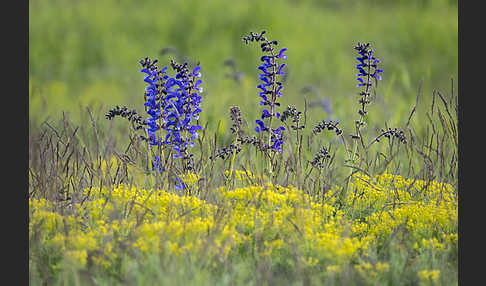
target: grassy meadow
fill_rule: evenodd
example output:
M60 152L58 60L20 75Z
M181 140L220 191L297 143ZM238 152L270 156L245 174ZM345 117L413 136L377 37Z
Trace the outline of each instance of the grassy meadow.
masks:
M457 2L443 0L377 1L295 0L257 1L128 1L124 0L86 1L29 0L29 279L31 285L458 285L457 91L458 45ZM105 115L116 106L132 108L144 119L148 119L145 90L149 83L139 61L146 57L160 60L157 64L173 77L170 60L188 64L191 72L199 62L202 76L200 117L192 123L201 126L192 148L183 149L189 159L172 157L175 151L169 143L155 150L139 136L146 133L119 116L108 121ZM269 40L278 40L278 49L287 48L279 112L292 109L301 112L286 119L275 118L271 127L284 126L281 153L243 140L278 140L254 129L264 107L259 105L260 43L244 44L242 37L264 30ZM356 79L357 52L354 48L358 42L370 43L383 71L381 80L373 81L374 90L365 116L358 114L361 89ZM152 166L155 154L162 160L163 172L157 172ZM240 107L241 123L234 121L234 106ZM337 126L316 128L323 121ZM164 139L168 130L159 130Z

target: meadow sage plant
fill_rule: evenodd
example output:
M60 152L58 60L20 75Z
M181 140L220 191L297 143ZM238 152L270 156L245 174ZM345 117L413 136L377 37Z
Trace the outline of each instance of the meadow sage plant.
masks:
M173 150L175 151L174 158L181 158L185 161L192 159L192 154L189 153L189 148L194 146L193 140L198 137L198 131L202 129L200 125L191 123L198 120L201 111L200 104L202 99L201 94L203 90L200 86L202 82L201 78L201 68L198 64L191 72L187 66L187 63L180 65L171 59L171 66L177 73L175 78L171 78L166 82L167 94L165 99L167 103L164 110L167 120L165 127L167 133L166 138L164 143L171 145ZM185 165L185 169L191 169L190 160Z
M287 60L285 52L288 48L283 48L278 51L276 49L278 42L274 40L269 40L263 35L267 32L264 30L257 34L250 32L249 36L242 37L246 45L250 42L261 42L260 46L264 55L260 58L262 63L258 68L261 72L259 79L263 82L256 87L261 90L259 93L260 100L259 104L268 108L263 109L260 118L255 120L256 126L254 130L260 134L260 139L264 140L263 149L267 161L268 158L268 170L271 174L273 171L276 153L281 153L283 149L283 132L285 129L282 125L273 129L272 122L274 117L279 118L280 114L276 108L281 105L278 101L282 94L283 85L279 78L285 74L284 69L286 63L279 63L279 60Z
M379 69L378 65L381 61L373 55L373 49L371 48L369 43L363 44L358 42L354 49L358 51L359 56L356 58L359 63L355 66L359 73L356 74L358 82L357 87L363 87L359 94L360 96L359 103L361 107L358 111L360 119L355 121L356 129L356 135L353 135L353 138L357 139L361 138L360 133L360 129L365 123L363 119L369 113L366 109L366 105L371 103L370 102L372 87L376 88L376 81L383 79L380 75L383 71L383 69ZM373 79L375 80L375 84L373 84Z
M372 54L374 52L369 43L363 44L359 42L354 48L354 49L358 51L359 57L355 58L360 62L355 66L359 73L356 74L358 82L357 87L363 87L359 94L360 96L359 103L362 107L357 111L361 118L355 121L356 127L356 134L351 136L356 139L361 139L360 128L365 124L363 119L368 113L365 106L370 103L371 91L373 87L376 91L377 80L382 80L381 74L384 70L377 67L381 61ZM396 128L388 128L388 130L382 129L381 134L371 142L379 142L380 137L391 138L397 138L402 143L407 143L404 133Z
M279 118L281 114L275 110L280 104L277 100L281 97L282 83L278 81L278 76L284 76L284 71L285 63L279 63L278 60L286 60L287 56L284 54L287 48L283 48L277 52L275 47L279 43L274 40L270 41L263 35L267 32L263 30L260 34L255 34L250 31L250 35L242 38L246 45L249 42L261 42L260 48L264 54L260 59L262 63L258 68L262 73L258 77L263 82L256 87L262 90L258 93L261 99L258 104L269 107L263 109L260 119L255 120L256 124L255 131L258 133L267 133L267 148L273 151L281 152L283 143L282 136L282 132L286 129L282 126L272 129L272 120L274 117Z
M381 134L377 137L366 147L361 134L361 129L365 124L364 118L369 114L365 106L371 103L371 95L372 90L376 94L377 81L382 80L381 73L384 71L378 67L380 62L380 60L373 55L374 51L371 47L370 43L363 44L359 42L354 48L358 53L356 68L359 72L356 75L358 83L357 87L362 89L359 94L360 98L359 100L360 108L358 111L360 118L355 121L355 129L356 133L350 136L354 139L359 140L364 148L367 149L375 142L379 142L381 137L389 138L397 138L401 144L407 142L403 131L399 131L398 128L390 129L386 130L382 129ZM354 163L358 147L358 143L354 143L354 151L350 154L350 161Z
M157 61L146 57L139 62L142 66L141 72L145 74L144 81L149 85L145 87L144 100L144 107L148 116L143 122L135 110L129 111L126 107L120 108L119 106L109 111L105 118L111 119L116 116L127 117L135 126L135 130L144 130L145 134L139 136L143 141L147 142L149 151L151 155L151 164L152 170L161 173L165 170L164 163L164 149L168 148L174 159L181 158L183 162L183 170L192 170L192 155L188 149L194 145L194 141L198 136L198 131L203 128L197 123L201 109L200 105L202 99L201 94L203 90L201 86L201 68L199 64L190 72L187 63L179 64L171 59L171 67L176 73L174 78L166 74L167 67L160 69L157 65ZM160 134L165 131L165 135Z
M139 62L143 66L141 72L145 73L144 81L150 85L146 87L144 96L145 102L144 104L146 112L149 116L145 121L146 126L145 130L147 136L141 136L142 139L148 142L152 155L153 153L152 169L163 173L163 164L161 158L161 146L163 143L160 138L157 137L157 132L167 121L161 116L162 112L165 107L164 94L164 87L168 77L165 73L167 66L160 70L156 64L158 60L153 61L147 57ZM154 149L156 145L157 150Z

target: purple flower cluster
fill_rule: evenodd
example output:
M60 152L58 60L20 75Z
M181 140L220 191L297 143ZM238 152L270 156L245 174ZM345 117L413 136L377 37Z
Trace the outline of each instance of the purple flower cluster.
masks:
M359 102L361 105L361 109L357 112L362 116L366 115L369 112L365 110L365 106L370 103L371 88L373 85L372 79L375 79L375 82L382 79L380 75L383 71L383 69L379 69L378 65L381 61L373 55L373 49L371 49L369 43L363 44L359 43L353 48L358 51L359 57L355 58L360 62L356 66L359 73L356 74L358 82L357 87L365 87L360 93L361 98L360 98ZM364 124L360 119L359 124Z
M160 157L156 154L160 154L160 149L162 144L161 140L157 136L157 131L161 129L161 105L163 101L161 99L163 94L162 89L164 82L169 78L165 73L166 67L159 71L157 64L158 60L153 61L147 57L140 61L142 68L141 72L145 73L144 81L149 84L145 88L145 92L144 96L145 100L144 106L149 117L144 120L145 129L147 137L140 136L149 143L152 154L156 153L152 161L152 169L162 173L164 169ZM153 146L157 146L157 150L155 151Z
M376 80L381 80L381 76L379 74L383 72L383 70L378 68L377 67L380 60L373 56L373 49L370 48L370 43L363 44L359 43L353 48L358 51L359 57L355 58L360 62L355 66L359 72L356 76L359 83L356 87L366 86L366 92L369 92L372 85L371 79L373 78ZM365 79L361 78L364 77Z
M189 158L188 147L194 146L193 141L198 135L197 131L203 128L199 125L195 124L191 124L192 120L198 120L199 118L202 88L200 86L202 82L200 72L201 68L198 64L190 73L186 63L180 65L171 60L171 66L176 72L175 78L169 77L166 73L167 66L159 70L156 64L157 60L153 61L147 58L140 61L142 68L141 72L146 74L144 81L149 84L145 89L145 103L146 111L149 116L145 121L147 137L141 137L148 142L152 151L154 146L157 146L157 152L153 152L159 155L154 155L152 166L153 170L163 172L163 165L160 157L160 149L162 145L171 146L175 152L174 158ZM165 130L167 134L164 139L157 137L157 132L162 129Z
M141 72L145 73L144 81L150 85L145 88L145 95L144 93L145 101L144 105L146 108L146 113L150 116L145 121L146 126L147 140L151 146L161 146L161 141L157 138L156 133L161 127L157 122L161 116L162 92L161 88L169 77L165 73L167 68L165 67L161 70L159 70L156 64L158 60L153 61L146 57L145 59L140 61L142 68Z
M284 76L284 71L285 63L278 63L278 60L286 60L287 56L284 54L287 48L283 48L277 53L274 46L278 45L277 41L269 41L264 37L265 31L263 31L259 34L255 34L251 31L249 36L244 37L243 40L247 45L249 41L262 42L260 46L264 54L260 59L262 63L258 68L261 72L258 78L263 82L256 87L261 90L259 93L260 100L259 105L268 106L268 108L264 108L260 119L255 120L256 124L255 130L257 133L262 132L269 132L269 143L267 147L272 149L274 151L281 152L283 143L282 136L282 131L286 129L282 126L273 129L271 127L272 117L280 118L280 113L276 111L276 107L281 105L277 101L281 96L283 87L281 82L277 80L277 76Z
M201 68L198 64L191 72L187 66L187 63L180 65L176 63L172 59L171 64L172 68L177 72L175 78L169 78L165 85L167 95L165 99L166 103L163 113L167 120L165 127L167 134L164 143L172 145L174 152L175 150L174 158L186 158L188 154L187 149L194 146L193 140L198 137L197 131L202 129L201 125L191 124L192 120L198 120L201 110L200 106L201 100L201 94L203 90L201 86Z

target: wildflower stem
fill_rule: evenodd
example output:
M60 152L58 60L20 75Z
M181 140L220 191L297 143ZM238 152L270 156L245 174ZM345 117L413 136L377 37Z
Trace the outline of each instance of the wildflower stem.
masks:
M229 175L227 179L229 181L233 180L232 179L233 170L235 158L236 156L236 146L238 138L238 132L236 132L236 135L233 143L235 147L233 150L232 156L230 164L230 170Z
M362 64L366 61L367 69L366 82L364 83L365 91L359 94L363 97L360 99L361 109L359 112L360 118L355 122L356 136L352 139L360 140L364 148L365 148L363 139L361 133L361 128L364 124L364 118L366 114L365 107L369 102L369 97L371 85L371 79L370 81L371 73L371 65L372 65L371 61L372 57L371 56L371 52L365 50L366 56L363 54L363 59ZM350 160L354 166L355 160L355 156L358 150L358 142L353 142L353 152L351 153ZM353 172L352 168L349 174L346 186L346 191L347 191Z
M276 57L274 53L274 50L272 46L268 40L267 42L270 49L272 64L272 99L270 103L270 109L271 115L269 119L269 131L270 133L268 137L268 144L269 148L271 146L272 128L272 121L274 114L274 107L276 99L276 61ZM271 177L273 171L272 168L272 158L270 158L269 163L269 171Z

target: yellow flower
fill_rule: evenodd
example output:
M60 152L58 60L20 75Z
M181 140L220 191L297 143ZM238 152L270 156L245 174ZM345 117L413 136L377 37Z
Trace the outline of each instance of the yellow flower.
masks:
M333 274L339 272L341 270L341 266L337 265L328 265L326 269L328 273Z
M436 282L437 282L440 276L440 270L423 270L418 273L418 276L421 282L431 281Z

